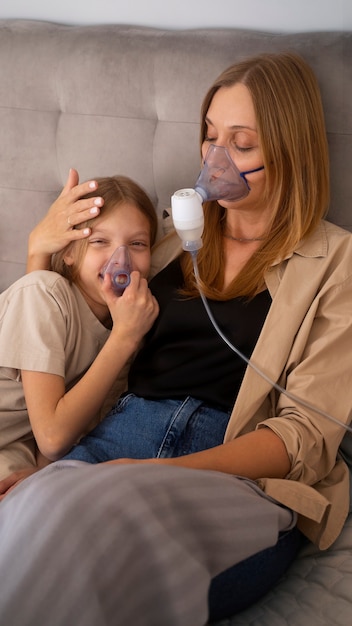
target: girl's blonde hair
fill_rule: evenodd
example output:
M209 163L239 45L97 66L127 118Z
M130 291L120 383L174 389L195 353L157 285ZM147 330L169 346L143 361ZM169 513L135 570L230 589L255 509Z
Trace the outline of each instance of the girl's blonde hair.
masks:
M128 177L120 175L96 178L98 185L98 190L85 195L84 198L96 197L98 195L104 199L104 203L98 216L87 221L77 226L77 228L91 227L93 224L98 222L101 216L105 216L116 209L119 205L127 203L134 205L148 220L150 227L150 246L154 244L156 238L158 225L157 215L152 202L144 190L136 183ZM53 256L51 265L53 270L61 274L71 282L77 281L81 265L87 250L88 244L87 238L71 243L62 250ZM72 265L66 265L64 260L67 253L72 246L76 246L76 262Z
M241 83L247 87L251 95L254 107L266 174L265 200L272 209L272 218L267 237L226 290L222 290L224 277L223 226L226 211L216 202L209 202L204 205L205 221L203 247L197 255L204 292L209 298L224 300L239 296L253 297L263 286L265 273L271 265L292 253L302 239L310 234L326 214L329 202L329 158L324 116L318 82L311 68L299 55L288 53L264 54L231 66L222 73L209 90L204 99L201 111L201 126L200 139L201 145L206 137L206 116L214 95L219 89ZM189 254L184 254L182 260L186 288L183 292L191 296L197 296L197 289L194 283L192 261Z

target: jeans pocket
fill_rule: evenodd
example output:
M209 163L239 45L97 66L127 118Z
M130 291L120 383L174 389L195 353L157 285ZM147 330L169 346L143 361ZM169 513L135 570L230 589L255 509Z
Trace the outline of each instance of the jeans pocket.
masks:
M113 408L110 412L115 414L120 412L124 410L127 407L128 403L136 397L135 394L131 393L126 393L118 399L118 400Z

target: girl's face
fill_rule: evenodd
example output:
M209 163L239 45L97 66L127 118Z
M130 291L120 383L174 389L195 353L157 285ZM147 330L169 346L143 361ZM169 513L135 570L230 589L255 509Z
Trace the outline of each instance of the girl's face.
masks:
M88 246L80 268L77 284L86 300L94 312L98 312L96 308L105 304L101 288L102 283L101 270L107 263L116 249L123 245L128 247L131 262L132 270L138 270L145 279L149 273L151 257L150 232L150 225L147 217L132 203L123 203L110 210L108 214L97 218L91 226L92 231L88 239ZM65 256L65 262L70 265L76 261L74 244L71 251Z
M263 158L258 136L256 120L252 99L249 91L245 85L238 83L230 87L222 87L215 93L208 110L206 118L207 131L205 140L202 145L202 155L204 159L210 144L226 147L232 159L240 172L255 169L263 165ZM265 184L265 169L245 176L251 190L246 198L233 202L220 200L219 204L224 207L236 209L253 207L260 208L262 201Z

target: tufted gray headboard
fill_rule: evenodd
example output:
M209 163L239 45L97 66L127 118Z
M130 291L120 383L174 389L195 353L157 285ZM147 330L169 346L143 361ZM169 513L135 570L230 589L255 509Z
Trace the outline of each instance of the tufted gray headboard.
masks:
M193 186L199 167L198 136L199 109L205 91L216 76L227 66L241 58L265 51L296 50L308 60L317 74L322 90L331 154L332 199L329 219L352 230L352 32L338 32L283 34L230 29L176 31L116 25L72 26L22 20L0 20L0 122L1 144L0 171L0 291L24 272L27 236L62 188L70 166L78 168L82 180L96 176L123 173L136 179L151 196L160 211L169 206L171 194L180 187Z

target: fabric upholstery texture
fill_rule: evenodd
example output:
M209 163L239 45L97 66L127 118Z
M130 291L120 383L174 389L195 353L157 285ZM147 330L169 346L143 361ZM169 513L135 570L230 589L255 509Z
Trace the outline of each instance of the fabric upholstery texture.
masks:
M331 153L332 198L329 219L352 230L352 216L349 201L352 196L352 178L350 171L352 152L352 35L348 32L338 32L281 34L232 29L167 30L122 25L70 26L24 20L0 20L0 118L1 140L0 176L0 291L24 273L28 233L43 215L64 184L70 167L77 167L82 181L100 175L124 174L133 177L146 189L161 212L170 205L170 195L179 188L193 186L200 167L198 142L200 104L209 85L225 67L245 57L267 51L293 50L303 55L313 67L321 85Z

